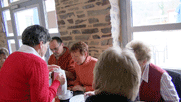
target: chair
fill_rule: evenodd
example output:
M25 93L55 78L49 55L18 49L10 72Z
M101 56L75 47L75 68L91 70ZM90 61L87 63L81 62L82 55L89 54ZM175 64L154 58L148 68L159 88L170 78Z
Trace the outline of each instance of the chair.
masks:
M171 69L165 69L172 78L172 82L174 83L176 90L180 98L181 98L181 73L178 72Z

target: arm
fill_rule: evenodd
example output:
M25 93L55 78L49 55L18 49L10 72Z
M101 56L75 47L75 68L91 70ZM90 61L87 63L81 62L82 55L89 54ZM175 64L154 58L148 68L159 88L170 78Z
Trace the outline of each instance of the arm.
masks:
M75 75L76 77L75 73L74 62L71 57L72 56L69 56L69 60L67 68L68 71L65 71L67 78L71 80L75 80Z
M92 85L86 85L82 86L82 85L79 80L80 80L78 76L77 75L76 80L74 84L74 87L71 89L74 91L84 91L85 92L90 91L94 91L94 88L93 90Z
M49 77L48 79L49 72L47 67L46 62L40 61L38 62L32 62L31 65L31 70L29 83L30 85L30 91L31 101L34 102L51 102L54 97L55 97L57 92L56 91L58 87L60 84L61 83L57 80L53 81L52 85L49 88Z
M91 87L93 86L85 86L85 92L92 91L93 91L95 90Z
M66 77L71 80L74 80L75 78L75 76L70 72L65 70Z
M73 87L72 90L75 91L84 91L82 92L94 91L92 87L93 86L85 86L77 85Z
M175 102L179 102L179 98L173 83L171 80L171 78L168 74L168 73L165 72L165 74L164 72L161 78L161 87L160 91L161 95L164 100L165 101L170 102L168 101Z
M80 82L80 80L78 76L76 74L76 80L74 81L74 85L71 90L74 91L79 91L77 90L81 91L82 90L83 92L83 88Z

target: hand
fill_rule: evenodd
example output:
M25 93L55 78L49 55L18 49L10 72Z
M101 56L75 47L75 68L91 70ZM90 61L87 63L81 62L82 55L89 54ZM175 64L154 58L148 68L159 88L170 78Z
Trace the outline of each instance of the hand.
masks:
M89 91L84 93L84 98L85 100L89 97L96 94L95 93L94 91Z
M59 98L58 97L57 95L54 99L55 100L51 102L60 102Z
M85 91L85 88L83 86L77 85L73 87L72 90L73 91Z
M95 95L95 92L93 91L89 91L84 93L84 97Z
M67 87L67 90L72 90L72 88L71 87Z
M53 72L55 70L60 68L60 66L56 65L52 64L54 65L48 65L48 68L49 72Z
M59 73L56 77L56 78L54 79L59 81L61 85L64 85L65 83L65 76L64 78L63 74Z

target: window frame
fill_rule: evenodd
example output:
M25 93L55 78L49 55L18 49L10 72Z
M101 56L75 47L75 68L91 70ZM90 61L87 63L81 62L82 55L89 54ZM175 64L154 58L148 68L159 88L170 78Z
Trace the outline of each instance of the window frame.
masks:
M133 38L133 33L135 32L139 32L156 31L164 31L173 30L171 31L181 30L181 23L171 23L165 24L151 25L137 26L133 26L132 10L131 5L132 5L131 2L133 0L120 0L120 10L121 20L121 24L122 40L122 47L125 47L127 43L131 41ZM179 70L181 72L180 68L172 68L164 67L164 69L168 69Z
M3 18L2 22L4 26L4 32L6 33L5 24L4 19L5 19L3 15L3 11L9 10L10 12L12 27L12 31L13 29L14 36L7 36L7 34L6 34L6 38L8 46L9 52L11 54L9 45L8 40L15 40L15 46L17 51L20 48L19 43L20 38L21 40L21 36L18 36L16 29L16 25L14 24L16 24L14 13L15 12L22 9L22 10L27 8L31 8L33 6L38 5L38 9L40 18L39 21L40 19L40 25L48 29L48 21L47 21L48 19L47 14L45 8L46 8L45 1L43 0L21 0L14 2L10 3L11 1L12 0L8 0L9 4L10 5L6 7L2 7L1 5L2 5L1 3L3 2L0 2L0 7L2 9L0 9L2 16L2 20ZM48 49L47 52L45 56L45 59L47 62L50 55L50 53ZM50 35L51 37L55 36L59 36L60 37L59 31L58 33L51 33Z
M132 21L133 21L132 14L131 1L133 0L120 0L120 9L121 19L122 35L122 36L123 39L122 44L124 48L126 44L133 39L133 32L139 32L154 31L161 31L176 30L181 30L181 23L177 23L165 24L153 25L137 26L133 26Z

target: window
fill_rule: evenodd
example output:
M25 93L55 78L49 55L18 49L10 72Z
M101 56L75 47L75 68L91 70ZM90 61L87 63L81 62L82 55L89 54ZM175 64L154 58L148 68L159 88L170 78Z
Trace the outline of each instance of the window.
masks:
M53 0L46 0L45 2L47 15L48 19L47 18L48 23L48 27L49 31L52 35L54 33L58 33L58 31L57 18L55 6L55 1Z
M7 7L9 5L8 0L1 0L1 7Z
M9 40L8 39L9 52L11 53L15 51L16 51L15 40L13 39Z
M7 10L5 10L2 12L4 20L4 24L6 29L6 35L7 37L11 36L15 36L14 35L12 28L12 22L11 21L10 12L8 8Z
M140 40L149 43L151 45L150 47L152 51L152 57L151 62L161 67L166 68L180 68L180 60L179 60L181 56L181 47L178 46L178 44L181 44L181 39L180 41L181 36L180 31L181 33L181 30L171 30L167 31L158 31L140 32L133 32L133 39Z
M133 26L145 26L150 25L165 24L172 23L181 22L181 17L179 17L181 14L180 10L181 10L180 0L132 0L131 3L132 10Z
M125 46L127 42L131 41L132 39L136 40L140 40L150 44L150 45L152 52L152 57L151 62L163 68L181 69L181 65L179 64L179 60L181 56L180 52L181 50L181 39L180 41L181 35L181 1L179 0L129 0L123 1L121 0L120 3L122 9L120 9L122 14L121 15L122 23L123 37L127 39L123 39L123 46ZM125 20L127 21L123 21L123 19Z
M38 8L37 7L33 7L28 9L27 9L14 12L15 20L16 27L17 31L17 35L20 36L21 36L25 28L31 25L38 24L38 25L40 24L38 12Z
M3 24L5 29L7 41L10 53L11 53L19 49L19 48L22 44L21 35L25 28L31 25L37 24L46 27L51 35L52 36L60 36L58 32L57 19L56 17L55 4L54 0L2 0L0 1L1 7L3 22ZM46 58L44 59L48 60L49 56L49 51L47 51ZM45 11L44 9L45 7Z

